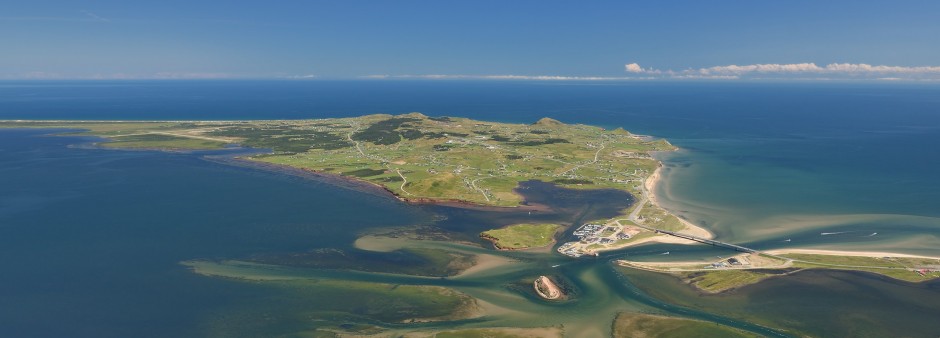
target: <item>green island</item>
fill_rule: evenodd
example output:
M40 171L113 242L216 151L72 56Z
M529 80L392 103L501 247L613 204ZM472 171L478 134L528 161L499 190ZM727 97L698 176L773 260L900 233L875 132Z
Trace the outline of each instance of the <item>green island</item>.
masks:
M759 337L758 335L714 323L696 320L637 313L620 313L616 318L613 325L613 337L633 337L637 338L652 337L668 338L673 337L680 338L703 337L726 337L730 338Z
M797 250L787 250L769 251L765 253L746 253L710 262L640 262L621 260L617 263L622 266L674 275L686 283L705 293L719 293L754 284L771 277L780 277L808 269L827 269L857 271L877 274L908 282L922 282L940 278L940 258L926 257L880 253Z
M507 328L492 328L488 329L470 329L438 332L432 335L426 337L443 338L474 338L478 337L497 338L537 338L562 337L562 330L558 328L541 328L529 329Z
M544 247L554 243L554 236L563 226L556 224L514 224L503 228L486 231L480 234L482 238L492 241L495 247L502 250L515 250Z

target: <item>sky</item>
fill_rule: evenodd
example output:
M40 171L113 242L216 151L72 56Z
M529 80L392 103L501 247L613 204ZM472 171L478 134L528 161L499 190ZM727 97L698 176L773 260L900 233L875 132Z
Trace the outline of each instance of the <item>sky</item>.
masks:
M554 1L550 0L528 1L357 1L133 1L9 0L0 2L0 79L149 79L264 78L307 79L356 78L418 78L576 80L581 79L749 79L772 78L826 79L834 78L940 80L940 1Z

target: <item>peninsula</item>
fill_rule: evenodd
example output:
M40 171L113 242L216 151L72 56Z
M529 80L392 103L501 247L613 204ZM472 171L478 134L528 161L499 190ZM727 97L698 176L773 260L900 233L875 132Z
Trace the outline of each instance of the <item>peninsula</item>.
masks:
M590 222L599 225L596 232L583 231L579 241L566 243L557 251L573 257L618 249L651 241L696 243L657 233L656 229L684 232L710 238L707 231L679 218L660 207L651 192L659 178L660 163L652 154L677 149L665 140L633 134L621 128L607 129L579 124L566 124L550 118L543 118L531 124L500 123L453 117L429 117L419 113L399 115L371 115L349 118L306 120L224 121L0 121L0 127L65 128L81 130L70 134L102 137L98 145L105 148L170 150L177 151L216 149L237 145L269 150L262 154L243 156L243 160L298 169L368 183L386 190L402 200L419 203L449 203L467 206L503 207L523 207L524 200L515 190L523 181L538 180L573 189L615 189L625 191L638 198L620 217ZM532 243L499 241L499 234L520 235L518 231L502 229L481 235L505 248L542 247L553 242L554 238L544 238L554 230L542 231Z

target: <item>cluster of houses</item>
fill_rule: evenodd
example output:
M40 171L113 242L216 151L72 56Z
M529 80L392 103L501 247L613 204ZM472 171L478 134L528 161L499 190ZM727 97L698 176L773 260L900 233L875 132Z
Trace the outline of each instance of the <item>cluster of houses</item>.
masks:
M630 239L637 231L629 231L628 229L617 226L587 223L576 229L572 234L579 238L577 242L568 242L559 247L558 251L563 254L573 257L579 257L585 255L584 247L592 244L609 245L621 240Z
M588 223L583 225L572 233L578 237L580 242L584 244L591 244L595 243L604 244L610 244L620 240L628 239L632 237L632 234L625 229L621 229L621 227L615 226L596 224L592 224ZM613 237L609 235L606 236L602 235L606 232L615 233Z
M577 246L578 242L566 242L556 250L563 254L571 257L576 258L583 256L584 252L580 250Z
M706 269L717 269L733 267L740 267L746 265L750 265L750 263L742 257L738 258L733 257L725 260L718 261L705 266Z
M605 227L604 225L596 224L591 224L587 223L589 224L584 224L573 232L573 235L577 236L583 242L590 242L592 238L596 241L597 236L600 234Z

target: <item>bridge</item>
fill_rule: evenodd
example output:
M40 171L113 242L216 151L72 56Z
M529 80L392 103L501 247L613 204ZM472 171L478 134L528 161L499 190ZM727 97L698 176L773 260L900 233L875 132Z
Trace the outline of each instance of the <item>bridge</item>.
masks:
M652 228L644 227L645 228L652 231L686 239L706 244L730 249L742 252L749 253L760 253L758 250L749 248L742 246L724 242L676 232Z
M671 231L653 228L637 224L634 221L635 226L657 233L665 234L698 242L714 246L721 247L737 251L748 253L753 253L762 254L759 250L754 249L738 245L705 238L678 232ZM622 226L619 220L615 220L617 224Z

